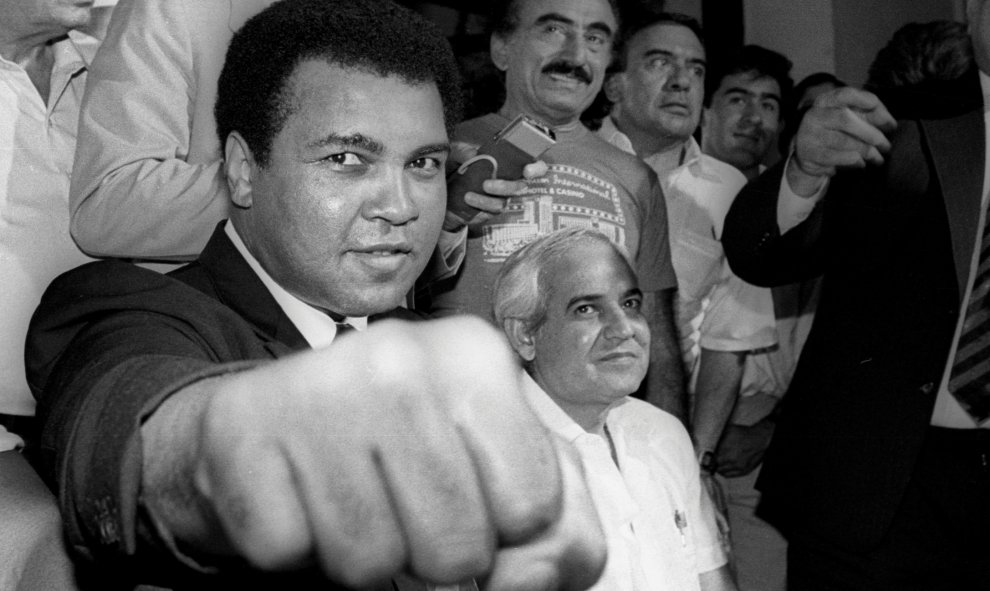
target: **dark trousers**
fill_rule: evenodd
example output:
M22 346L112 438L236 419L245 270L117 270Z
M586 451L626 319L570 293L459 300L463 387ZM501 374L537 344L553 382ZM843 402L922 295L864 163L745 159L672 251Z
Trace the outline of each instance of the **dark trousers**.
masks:
M903 591L990 590L990 440L990 430L962 430L931 427L910 483L889 531L878 548L866 554L854 554L829 541L810 539L796 535L789 541L788 560L789 591Z

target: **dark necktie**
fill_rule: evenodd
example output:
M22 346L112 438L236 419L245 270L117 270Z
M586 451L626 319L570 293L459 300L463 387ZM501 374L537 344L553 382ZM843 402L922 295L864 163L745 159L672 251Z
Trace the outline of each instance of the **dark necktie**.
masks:
M353 326L346 321L346 317L343 316L334 312L327 311L326 313L336 325L336 333L335 338L347 332L355 330Z
M979 261L972 291L966 313L949 382L949 389L966 411L980 423L990 417L990 218L985 222L980 247Z

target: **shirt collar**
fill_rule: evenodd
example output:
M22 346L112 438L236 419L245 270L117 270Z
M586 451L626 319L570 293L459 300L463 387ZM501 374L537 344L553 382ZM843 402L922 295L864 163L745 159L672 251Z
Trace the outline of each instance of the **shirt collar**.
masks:
M632 155L636 155L635 151L628 137L618 129L611 116L604 118L598 132L601 137L607 142Z
M580 437L591 435L573 420L532 378L529 374L524 372L523 381L523 392L534 411L540 419L544 426L570 443L576 442Z
M264 269L247 248L231 222L225 224L225 232L238 251L271 294L281 309L313 348L325 346L331 343L337 332L337 324L329 315L299 299L280 286ZM347 317L344 322L359 330L364 330L367 325L367 317Z
M979 77L983 98L984 112L990 112L990 76L981 70L979 72Z

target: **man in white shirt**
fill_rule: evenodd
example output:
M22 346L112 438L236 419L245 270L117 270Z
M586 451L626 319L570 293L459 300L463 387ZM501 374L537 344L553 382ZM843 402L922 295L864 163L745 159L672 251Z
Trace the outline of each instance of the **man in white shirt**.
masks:
M493 293L494 316L526 368L528 400L546 426L576 449L584 465L586 478L604 528L609 552L604 574L594 589L604 591L685 591L734 589L719 542L712 503L702 486L690 439L683 425L670 414L629 396L635 391L647 370L650 333L642 311L642 294L627 255L604 235L589 229L565 228L528 244L507 259L499 273Z

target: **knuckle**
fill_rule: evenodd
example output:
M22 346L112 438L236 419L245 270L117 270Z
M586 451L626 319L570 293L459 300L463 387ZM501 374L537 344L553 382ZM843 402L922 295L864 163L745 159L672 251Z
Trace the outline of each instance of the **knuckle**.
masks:
M372 541L363 541L362 543L334 549L333 551L320 553L321 566L328 574L348 588L366 588L387 580L402 570L405 560L403 548L393 543L376 543Z
M455 583L483 575L491 570L494 562L494 534L488 529L469 532L453 532L436 538L439 542L431 544L424 544L414 552L412 560L413 570L421 576L440 583Z

